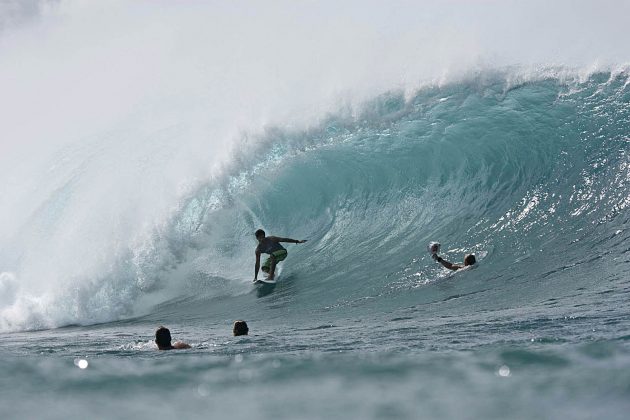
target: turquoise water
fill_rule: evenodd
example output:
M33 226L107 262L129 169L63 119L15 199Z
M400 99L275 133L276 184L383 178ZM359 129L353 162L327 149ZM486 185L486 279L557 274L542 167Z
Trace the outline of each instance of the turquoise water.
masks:
M53 191L20 233L19 248L2 245L2 321L0 398L5 418L153 418L160 416L232 418L626 418L630 405L630 232L630 80L627 73L598 72L585 79L545 76L514 84L509 71L485 72L463 81L421 89L409 97L395 91L372 98L355 113L336 112L308 130L280 127L268 130L227 165L221 175L192 187L148 239L110 251L102 249L107 268L78 282L57 282L51 296L26 299L20 285L37 253L28 247L35 232L57 235L66 213L73 211L91 160L82 160L81 148L62 152L80 160L59 178L68 181ZM262 227L272 234L309 239L306 244L290 245L276 286L252 286L254 230ZM425 245L432 240L441 241L444 258L459 262L468 251L479 256L477 269L451 274L430 260ZM158 353L151 340L157 326L168 325L174 337L190 343L193 349ZM251 335L243 339L230 336L233 320L247 319Z
M488 2L444 1L191 2L151 1L0 0L0 381L0 419L154 419L158 418L313 419L627 419L630 406L630 83L627 31L628 1L541 0ZM252 285L256 228L309 242L289 245L275 286ZM453 274L434 262L425 250L429 241L440 241L444 259L461 263L465 253L476 253L477 268ZM192 349L160 352L152 340L160 324L170 328L174 339L189 343ZM250 336L233 338L230 331L236 318L248 321Z

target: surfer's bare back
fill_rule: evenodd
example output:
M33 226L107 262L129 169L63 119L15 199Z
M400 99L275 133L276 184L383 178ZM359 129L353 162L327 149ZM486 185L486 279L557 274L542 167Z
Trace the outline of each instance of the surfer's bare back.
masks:
M289 238L285 238L272 236L266 236L265 230L259 229L255 233L258 245L255 251L256 257L254 282L257 282L258 273L261 268L260 263L260 257L262 252L271 255L265 261L262 266L262 271L268 273L267 279L273 280L275 276L275 270L277 263L284 260L288 254L287 250L279 242L295 243L297 244L306 242L306 240L297 240Z

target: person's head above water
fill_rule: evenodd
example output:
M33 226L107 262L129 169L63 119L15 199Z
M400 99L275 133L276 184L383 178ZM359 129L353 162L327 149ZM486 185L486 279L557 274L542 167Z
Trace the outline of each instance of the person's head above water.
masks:
M266 234L264 230L260 229L258 229L255 233L255 238L259 240L265 238Z
M171 341L171 337L170 330L164 326L160 326L156 331L155 336L155 341L157 345L160 350L168 349L172 349Z
M160 326L156 331L155 336L155 342L159 350L187 349L191 349L190 345L180 341L178 341L171 345L171 337L170 330L164 326Z
M244 335L248 335L248 326L246 322L242 320L238 320L234 322L233 329L233 335L236 336Z
M466 254L464 260L464 266L468 266L473 265L476 263L476 259L474 255L475 254Z

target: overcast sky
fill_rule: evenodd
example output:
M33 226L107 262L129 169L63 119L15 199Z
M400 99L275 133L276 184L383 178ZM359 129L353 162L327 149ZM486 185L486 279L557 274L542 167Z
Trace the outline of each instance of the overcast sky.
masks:
M167 114L184 109L177 118L197 113L214 116L214 129L229 121L230 129L223 127L220 131L251 128L272 121L307 120L330 109L331 99L347 96L360 100L388 89L413 89L428 80L452 80L483 68L558 66L604 71L630 62L630 45L627 32L630 0L541 0L329 1L284 1L58 0L0 0L0 91L0 112L5 118L3 142L19 143L45 137L69 138L70 120L74 137L115 125L135 113ZM29 124L35 114L39 124Z

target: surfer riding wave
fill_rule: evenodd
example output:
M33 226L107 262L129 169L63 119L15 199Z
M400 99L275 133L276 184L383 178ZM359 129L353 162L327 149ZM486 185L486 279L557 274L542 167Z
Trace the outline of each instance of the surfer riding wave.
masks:
M282 242L293 243L297 244L306 242L306 240L297 240L289 238L285 238L272 236L267 236L264 230L260 229L255 232L255 234L258 244L255 251L256 258L254 282L258 281L258 275L260 268L263 272L268 273L267 280L274 280L275 276L275 270L277 263L286 259L288 252L280 243ZM261 267L260 262L261 252L270 255L264 262Z

